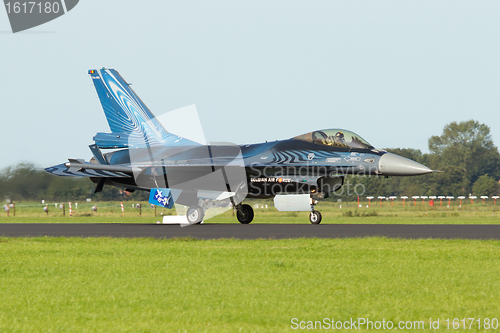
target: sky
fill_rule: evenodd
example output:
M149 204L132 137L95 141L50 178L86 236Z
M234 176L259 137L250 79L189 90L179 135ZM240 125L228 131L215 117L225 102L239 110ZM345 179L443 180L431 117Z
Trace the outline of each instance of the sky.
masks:
M226 141L242 144L285 139L318 129L339 128L353 130L377 148L413 148L428 152L428 139L434 135L441 135L445 124L473 119L490 126L494 143L500 145L500 127L498 113L500 106L500 1L356 1L284 1L178 1L82 0L74 9L57 19L24 32L12 34L5 9L0 9L0 142L1 146L0 169L25 160L44 167L66 162L68 158L91 158L89 147L96 132L109 132L109 128L87 70L94 68L115 68L125 78L155 115L195 104L207 141Z

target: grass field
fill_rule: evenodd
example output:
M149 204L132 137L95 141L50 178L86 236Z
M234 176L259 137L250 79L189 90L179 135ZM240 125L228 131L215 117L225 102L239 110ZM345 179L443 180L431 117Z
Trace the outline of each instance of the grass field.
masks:
M375 238L354 239L236 240L218 240L204 241L185 239L170 240L87 238L0 238L0 332L270 332L291 331L292 317L302 321L321 321L325 318L344 321L353 318L367 318L373 321L423 321L427 332L430 318L440 318L440 329L445 330L445 318L498 318L500 314L500 265L500 241L442 240L406 240ZM470 331L480 331L475 324Z
M483 327L486 319L500 318L500 241L442 240L408 240L377 238L345 239L237 240L213 240L205 241L190 239L159 240L154 239L66 238L0 238L0 332L270 332L293 331L291 319L296 318L296 323L322 321L326 318L343 321L360 318L376 321L423 323L424 328L417 331L430 331L428 318L440 319L440 330L448 330L445 319L449 318L450 331L495 331L478 327L478 322L467 321L466 328L453 329L453 319L480 318ZM364 204L322 202L316 208L323 213L323 223L500 224L500 213L492 203L466 203L460 208L457 203L449 207L393 203L372 203L371 208ZM17 203L16 216L0 213L0 223L157 223L162 214L174 214L174 211L157 209L157 217L146 202L140 212L126 202L124 215L118 202L98 203L98 212L90 211L93 204L81 203L71 218L66 205L66 216L52 204L48 215L43 212L41 203ZM266 208L256 208L254 223L308 223L308 212L277 212L268 200ZM230 210L206 223L238 223Z
M394 224L402 223L413 224L500 224L500 205L495 207L491 201L483 205L479 199L472 206L468 200L463 202L463 206L459 208L459 203L454 201L449 209L446 203L432 207L423 204L419 201L415 207L412 201L403 207L401 202L394 202L392 207L390 202L383 202L382 206L377 202L373 202L369 208L365 201L359 208L356 202L343 203L322 202L315 207L323 214L323 223L332 223L343 224L347 223ZM141 210L132 207L136 203L124 202L124 214L121 210L120 202L103 202L98 204L98 212L92 212L91 207L96 203L80 203L77 210L73 210L73 216L69 216L68 204L66 202L66 213L64 217L62 210L56 209L52 203L49 207L49 215L43 212L43 205L38 203L17 203L16 208L16 216L11 212L9 218L3 210L0 215L0 223L48 223L154 223L161 220L161 214L170 215L175 213L175 209L172 210L157 208L155 218L155 210L150 208L148 203L143 202ZM258 204L260 208L255 208L255 217L253 223L308 223L308 212L279 212L272 206L272 201L247 201L254 207ZM223 214L206 221L208 223L238 223L231 209ZM267 204L268 209L263 208Z

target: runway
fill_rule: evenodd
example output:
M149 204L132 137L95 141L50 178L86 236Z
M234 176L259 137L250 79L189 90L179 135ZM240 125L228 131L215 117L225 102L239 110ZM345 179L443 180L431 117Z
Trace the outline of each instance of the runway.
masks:
M319 238L344 238L380 236L384 237L413 239L426 238L459 239L500 239L500 225L427 225L423 224L413 225L403 224L326 224L322 225L302 224L251 224L247 225L235 224L207 224L182 227L178 225L144 224L20 224L0 224L0 235L8 237L36 237L40 236L59 237L121 237L130 238L145 237L162 238L191 237L199 239L218 239L223 238L252 239Z

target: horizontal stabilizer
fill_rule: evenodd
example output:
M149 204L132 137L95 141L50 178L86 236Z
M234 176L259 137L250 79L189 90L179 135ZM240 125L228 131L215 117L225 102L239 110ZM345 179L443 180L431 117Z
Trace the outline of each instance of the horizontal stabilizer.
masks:
M132 176L122 172L116 171L102 170L78 167L77 165L67 166L71 163L64 163L47 168L44 170L48 173L59 176L72 177L95 177L118 178L131 178ZM78 166L83 166L80 162ZM94 165L99 165L97 164L91 164Z

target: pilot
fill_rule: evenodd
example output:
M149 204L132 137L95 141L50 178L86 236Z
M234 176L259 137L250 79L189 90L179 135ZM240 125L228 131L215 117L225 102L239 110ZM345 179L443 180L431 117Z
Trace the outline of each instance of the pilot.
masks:
M330 137L330 140L333 141L333 145L340 146L347 146L343 133L339 131L339 132L336 133L334 137Z

